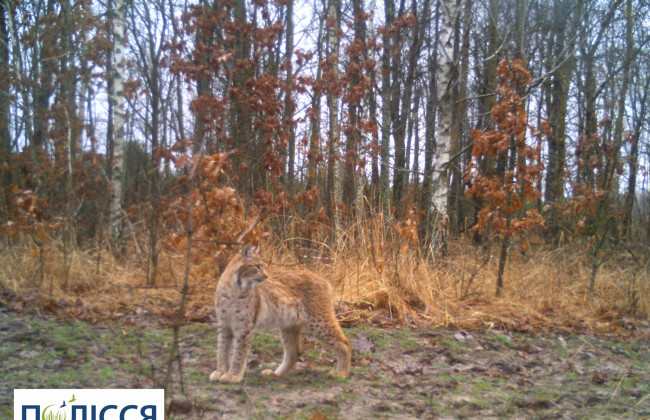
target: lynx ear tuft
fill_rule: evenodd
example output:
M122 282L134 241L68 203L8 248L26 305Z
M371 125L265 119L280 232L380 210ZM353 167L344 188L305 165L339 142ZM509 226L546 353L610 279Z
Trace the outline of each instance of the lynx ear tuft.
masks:
M251 245L246 245L246 246L241 252L244 257L250 257L252 253L252 250Z

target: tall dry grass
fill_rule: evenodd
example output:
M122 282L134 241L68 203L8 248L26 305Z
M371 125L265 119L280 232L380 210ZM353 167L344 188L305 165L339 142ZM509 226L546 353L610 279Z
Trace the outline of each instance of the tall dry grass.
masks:
M463 238L449 241L445 256L422 251L412 238L402 236L391 221L376 216L337 233L336 245L328 246L323 235L313 235L309 241L287 229L282 238L274 235L263 244L263 256L271 270L310 269L331 280L334 286L342 320L348 324L364 321L386 325L398 322L466 329L487 328L505 328L523 330L567 329L577 331L623 331L636 320L650 319L650 282L649 267L640 265L622 255L612 257L600 268L594 300L587 299L591 266L574 246L555 248L539 245L529 247L525 253L517 244L512 246L505 274L503 297L494 297L498 261L496 247L478 247ZM16 310L29 310L99 322L106 319L120 319L127 323L145 314L171 316L179 305L184 261L182 254L165 251L159 257L159 276L155 285L147 286L145 277L147 252L130 249L121 260L100 249L65 251L61 243L53 241L41 249L24 241L19 245L3 245L0 254L0 301ZM211 321L213 310L213 293L219 273L231 250L225 249L220 256L202 256L192 270L190 296L187 313L187 320Z
M650 318L650 268L648 263L639 264L622 253L611 257L599 270L595 297L590 301L588 289L592 267L574 243L555 248L540 244L528 246L525 252L519 243L511 245L505 275L503 297L494 298L498 268L498 246L477 246L464 238L448 241L445 255L432 252L423 252L413 238L404 237L394 223L379 216L337 233L336 247L329 247L320 241L317 253L308 247L285 246L288 241L276 241L283 245L274 247L269 254L279 269L305 261L309 268L331 279L336 288L339 301L347 303L353 310L348 310L347 317L372 318L372 311L380 309L389 317L449 327L470 329L499 327L529 330L553 328L579 330L617 330L637 320Z

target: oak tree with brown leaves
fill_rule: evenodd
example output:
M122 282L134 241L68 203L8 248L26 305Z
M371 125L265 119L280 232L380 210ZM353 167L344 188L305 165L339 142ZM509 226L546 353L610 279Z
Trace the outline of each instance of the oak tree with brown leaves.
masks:
M542 123L541 132L537 132L529 126L527 114L523 106L523 100L517 92L530 83L530 75L521 60L502 60L498 67L499 80L496 91L499 102L490 110L497 128L486 132L474 130L471 134L475 143L472 152L473 159L465 175L465 181L471 185L465 193L470 196L482 198L485 206L478 211L477 221L473 229L482 233L487 232L501 242L498 275L496 285L496 295L501 297L508 249L513 238L519 237L525 232L543 223L543 218L532 205L541 195L537 185L543 166L538 160L541 148L541 136L550 132L548 124ZM495 174L482 173L476 162L480 157L492 156L500 163L501 169ZM526 136L529 129L534 133L532 137Z

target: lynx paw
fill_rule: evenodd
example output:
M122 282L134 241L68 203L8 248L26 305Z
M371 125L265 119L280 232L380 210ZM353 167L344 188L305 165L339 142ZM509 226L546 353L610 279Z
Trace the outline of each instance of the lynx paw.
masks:
M345 378L348 376L348 372L341 371L337 370L333 370L329 372L328 375L331 378Z
M273 370L269 369L266 369L261 372L261 375L268 377L274 378L278 378L279 376Z
M212 372L209 377L209 381L214 382L219 381L224 374L225 373L216 370Z
M229 373L225 373L219 378L219 382L224 383L231 383L229 384L239 383L242 379L243 376L236 376Z

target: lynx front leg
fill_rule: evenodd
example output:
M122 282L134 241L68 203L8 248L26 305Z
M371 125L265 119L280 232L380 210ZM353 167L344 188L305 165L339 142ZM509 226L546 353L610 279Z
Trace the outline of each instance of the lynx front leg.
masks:
M223 374L218 380L223 383L237 383L242 380L246 366L247 358L252 342L253 332L252 328L247 332L235 336L232 342L229 367L228 372Z
M230 367L229 358L231 352L233 336L232 331L222 326L219 331L217 353L217 369L210 374L209 381L219 381L224 374L228 372Z
M283 329L281 333L284 351L283 361L282 362L275 371L268 369L262 371L262 375L274 377L281 377L294 367L298 359L300 353L301 327L292 327L290 328Z

